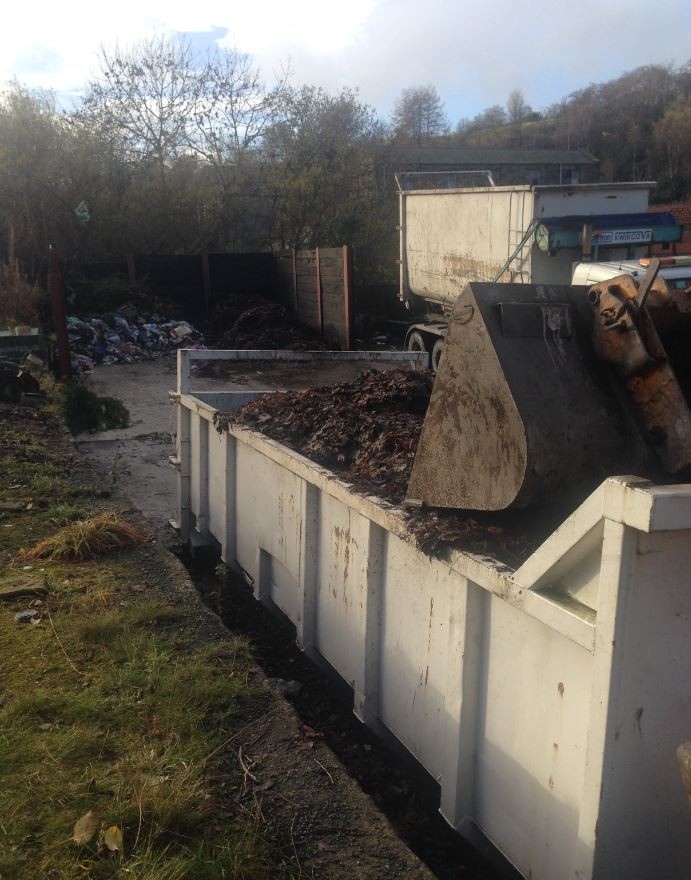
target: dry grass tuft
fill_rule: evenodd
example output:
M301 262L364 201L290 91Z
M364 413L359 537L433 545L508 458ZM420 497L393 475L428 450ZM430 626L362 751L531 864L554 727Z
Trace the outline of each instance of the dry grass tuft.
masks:
M151 540L151 536L134 527L110 511L67 524L52 536L43 540L31 549L19 551L19 559L23 561L28 560L45 559L55 561L72 561L79 562L108 554L117 550L126 549L141 545Z

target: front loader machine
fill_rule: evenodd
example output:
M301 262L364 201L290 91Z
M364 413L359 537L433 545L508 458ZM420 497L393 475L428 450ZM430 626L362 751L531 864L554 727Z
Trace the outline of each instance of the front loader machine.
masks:
M685 353L689 336L684 292L668 290L653 268L639 288L628 275L591 287L469 283L455 306L412 471L406 501L410 505L493 511L566 501L578 501L609 475L633 473L659 478L664 473L682 475L691 465L691 413L680 385L650 313L658 316L676 351Z

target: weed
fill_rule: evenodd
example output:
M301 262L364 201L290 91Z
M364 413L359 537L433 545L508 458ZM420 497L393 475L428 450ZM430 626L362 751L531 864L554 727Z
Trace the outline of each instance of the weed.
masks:
M144 599L132 607L127 613L127 617L129 622L136 626L158 624L158 625L179 620L182 616L180 610L172 607L159 600L153 599Z
M60 503L52 507L50 511L51 515L51 521L56 524L66 523L72 521L85 518L85 511L83 507L71 504Z
M81 640L84 644L91 645L112 643L117 636L122 635L126 625L121 614L116 612L111 612L94 617L89 617L79 624L78 631Z
M67 485L64 479L49 472L47 473L33 475L30 480L28 486L30 493L35 497L43 497L62 494L67 491Z
M84 385L78 382L72 382L65 387L62 393L60 403L61 410L69 430L74 434L89 431L107 430L113 428L123 428L129 426L129 412L122 402L114 398L98 396Z
M88 485L88 484L71 488L68 493L69 497L76 498L82 498L101 499L110 498L112 494L111 490L102 486Z
M145 543L150 540L150 536L135 528L111 512L103 512L94 516L68 524L52 536L43 540L29 550L21 550L19 556L22 561L41 559L61 561L82 561L123 549L131 548Z

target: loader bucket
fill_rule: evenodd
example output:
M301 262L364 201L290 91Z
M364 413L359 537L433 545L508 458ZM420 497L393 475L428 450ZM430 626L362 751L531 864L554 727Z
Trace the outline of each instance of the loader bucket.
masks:
M468 283L454 309L412 471L406 503L436 507L495 511L537 503L561 502L584 496L608 475L633 472L634 467L649 456L646 447L612 387L612 372L596 357L591 340L593 319L585 287Z

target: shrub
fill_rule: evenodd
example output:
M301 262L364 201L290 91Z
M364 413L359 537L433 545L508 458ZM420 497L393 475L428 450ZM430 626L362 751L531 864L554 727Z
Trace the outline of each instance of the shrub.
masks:
M62 413L68 428L74 435L84 431L96 431L127 427L129 423L129 412L123 403L115 398L98 396L84 385L78 382L74 382L65 386L62 396L61 405Z

